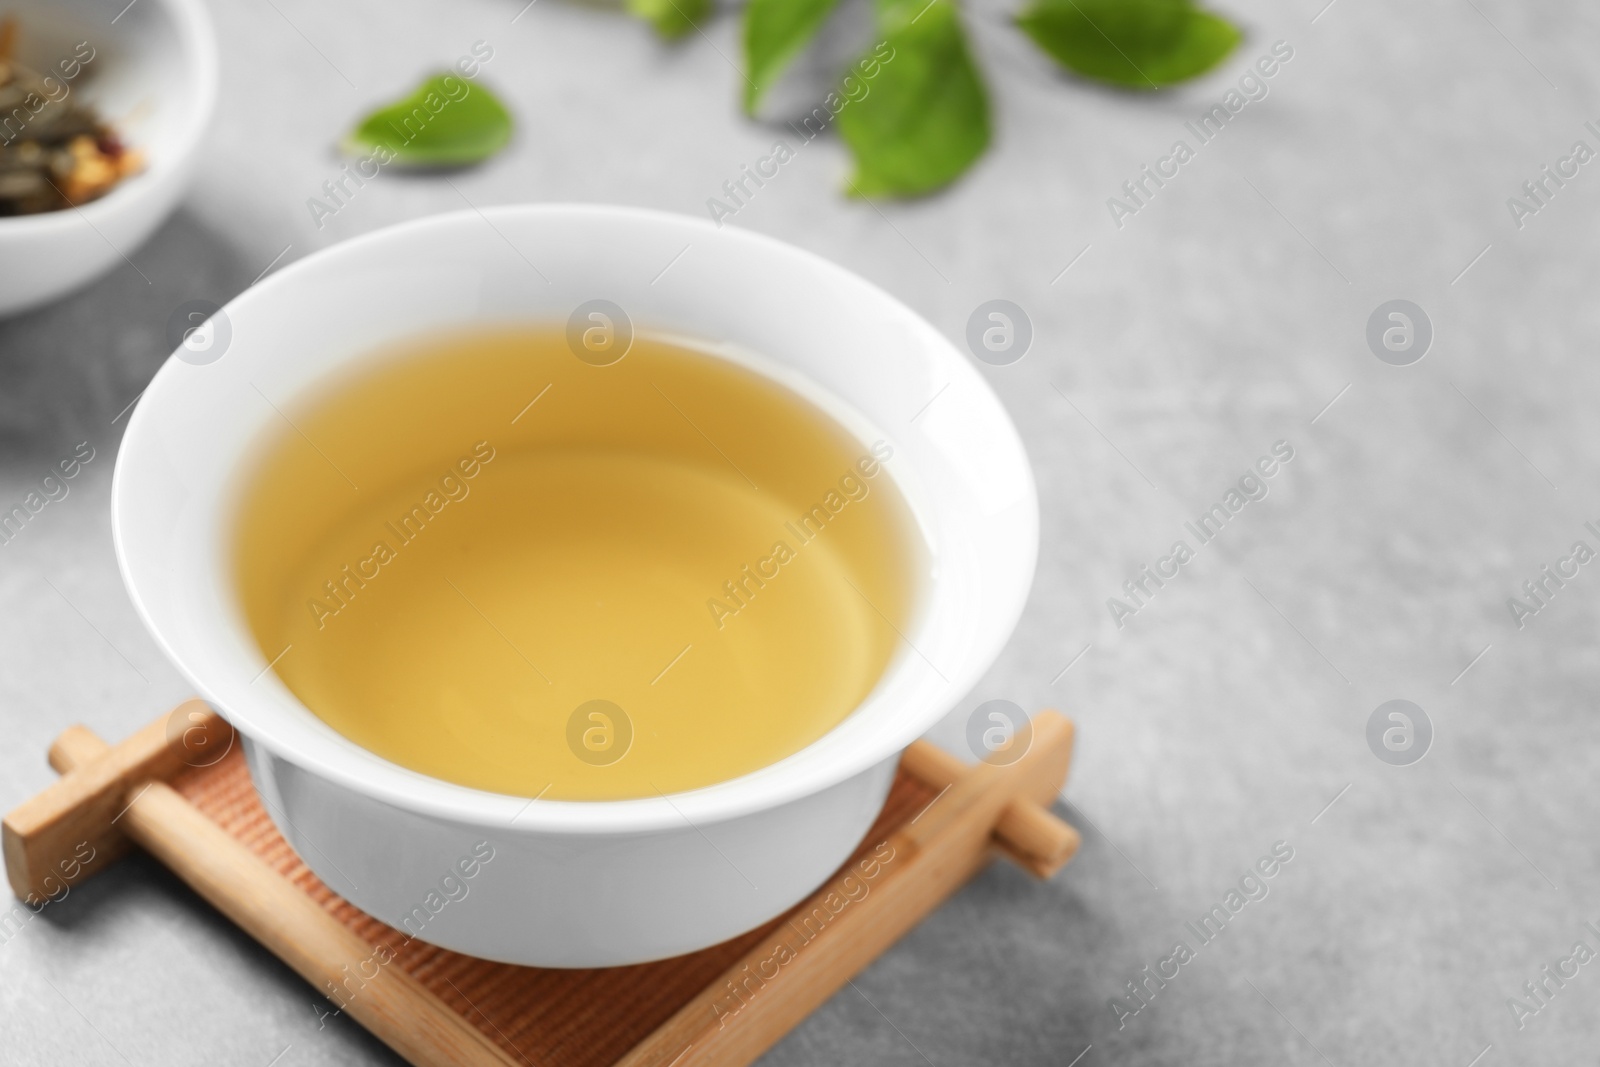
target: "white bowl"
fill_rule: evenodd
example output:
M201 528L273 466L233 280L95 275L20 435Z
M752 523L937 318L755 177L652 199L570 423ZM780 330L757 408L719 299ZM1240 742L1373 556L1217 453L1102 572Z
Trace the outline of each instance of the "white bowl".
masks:
M779 241L681 216L614 207L551 205L444 214L384 230L313 254L238 296L214 321L209 352L179 351L157 374L131 417L115 471L112 519L119 560L131 597L156 639L198 689L241 733L254 782L280 830L311 868L337 892L382 920L456 951L524 965L583 967L627 964L696 950L754 927L795 904L833 872L865 835L885 799L900 751L946 713L976 682L1011 633L1031 583L1037 551L1037 496L1020 439L997 399L966 358L914 312L849 271ZM638 329L693 337L823 396L865 439L886 438L895 450L886 468L906 495L931 550L932 572L909 643L862 706L823 738L786 760L728 782L663 798L605 802L533 801L466 788L386 762L336 733L281 684L247 629L233 591L227 552L240 472L262 431L280 418L262 394L282 405L348 364L416 335L456 325L565 320L579 304L600 297L625 307ZM485 840L494 857L467 883L451 872Z
M217 53L210 21L198 0L140 0L118 14L119 4L96 0L8 0L0 11L17 17L19 33L18 59L43 74L51 73L71 90L65 100L88 101L130 147L144 154L144 168L98 199L74 209L0 219L0 317L45 303L124 263L172 209L184 187L215 104L217 92ZM76 77L62 82L57 61L71 56L82 41L94 54Z

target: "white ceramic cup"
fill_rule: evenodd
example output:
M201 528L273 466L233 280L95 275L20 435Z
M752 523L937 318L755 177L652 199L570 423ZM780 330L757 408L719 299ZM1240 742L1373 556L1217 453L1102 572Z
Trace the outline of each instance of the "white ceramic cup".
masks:
M42 105L48 109L76 102L91 104L127 144L144 155L144 168L101 197L78 208L0 219L0 317L41 304L83 285L113 267L132 270L126 261L172 209L186 184L216 101L218 76L216 47L209 19L198 0L141 0L126 7L103 0L6 0L0 12L17 18L20 61L55 79L51 89L59 98ZM0 140L25 138L28 115L0 115ZM87 62L71 65L75 56L91 55Z
M128 592L157 640L203 696L239 730L256 788L286 840L330 887L374 916L426 941L476 956L526 965L584 967L628 964L693 951L729 938L783 912L824 881L862 839L883 804L901 750L950 710L992 662L1019 617L1036 563L1038 522L1036 492L1020 439L994 394L966 358L919 316L858 276L807 252L765 237L680 216L616 207L549 205L446 214L387 229L310 255L238 296L209 326L202 352L180 349L157 374L131 417L115 470L112 526ZM463 326L533 321L563 323L580 303L606 298L626 310L636 329L692 337L817 395L865 439L893 443L886 469L906 495L930 549L931 575L917 620L879 686L842 724L802 751L744 777L668 797L610 802L546 801L494 794L421 775L359 748L306 709L277 678L246 626L230 580L229 537L241 471L264 432L279 429L281 408L347 364L421 333Z

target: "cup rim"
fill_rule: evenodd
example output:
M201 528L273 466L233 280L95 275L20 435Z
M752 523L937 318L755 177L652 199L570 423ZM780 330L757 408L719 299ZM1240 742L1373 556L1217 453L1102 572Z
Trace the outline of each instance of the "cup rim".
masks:
M112 535L118 563L129 597L149 632L174 665L250 743L287 762L363 795L405 810L452 822L492 826L505 833L623 834L702 826L743 817L813 795L891 759L947 713L980 678L1013 632L1031 588L1038 552L1038 492L1019 434L986 380L956 348L913 310L865 278L813 252L766 235L681 214L634 207L578 203L545 203L458 210L389 226L323 248L287 266L232 299L224 309L232 319L253 305L271 306L302 277L383 242L402 241L431 229L483 225L484 221L590 219L691 228L697 239L743 243L761 254L791 257L831 283L852 287L888 314L920 327L928 344L921 349L986 405L1019 484L1017 521L1027 548L1026 559L1010 561L1015 579L995 613L996 621L934 699L868 745L829 761L804 756L852 720L860 706L821 738L786 758L736 778L666 796L604 801L532 800L455 783L395 764L333 732L341 744L307 746L283 737L273 722L240 713L215 698L199 669L159 623L142 593L129 552L127 529L139 507L129 493L130 454L142 463L157 422L174 416L164 405L175 377L187 368L176 352L158 370L129 418L112 479ZM289 694L297 710L314 716ZM285 710L278 700L272 718Z
M195 92L185 101L183 124L172 149L150 160L145 170L121 182L103 196L76 207L31 214L0 217L0 239L27 237L46 240L83 224L103 222L137 205L145 187L159 185L168 174L181 174L191 162L209 126L219 90L219 57L212 20L199 0L151 0L170 14L185 53L181 61L196 67ZM33 10L49 10L49 4L33 4Z

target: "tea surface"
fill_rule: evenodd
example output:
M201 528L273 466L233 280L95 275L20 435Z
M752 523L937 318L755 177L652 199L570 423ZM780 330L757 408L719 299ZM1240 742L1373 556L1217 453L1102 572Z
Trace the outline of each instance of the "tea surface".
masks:
M882 466L890 446L860 443L829 416L787 388L730 361L642 336L619 363L597 367L576 359L561 332L529 329L450 335L344 377L295 408L273 399L282 414L242 492L233 553L241 605L267 662L306 706L350 740L396 763L438 778L502 793L579 801L647 797L711 785L777 762L823 736L868 696L910 628L923 551L903 499Z

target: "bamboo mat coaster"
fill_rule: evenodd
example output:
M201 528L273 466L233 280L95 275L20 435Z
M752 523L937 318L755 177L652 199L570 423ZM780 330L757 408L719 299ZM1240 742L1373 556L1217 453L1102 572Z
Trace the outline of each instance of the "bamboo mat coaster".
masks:
M206 899L328 997L327 1011L348 1014L417 1067L486 1065L536 1067L684 1067L749 1064L1000 853L1041 878L1054 874L1078 849L1078 833L1047 810L1065 780L1072 749L1073 724L1053 711L1036 716L1021 757L970 765L923 741L907 748L885 807L852 858L811 897L763 927L696 953L643 965L587 970L524 968L465 956L415 940L371 917L330 891L289 847L258 800L230 727L199 701L190 701L113 748L80 725L68 729L50 746L50 763L63 777L4 818L3 843L8 880L17 896L36 905L104 868L137 845L152 853Z

